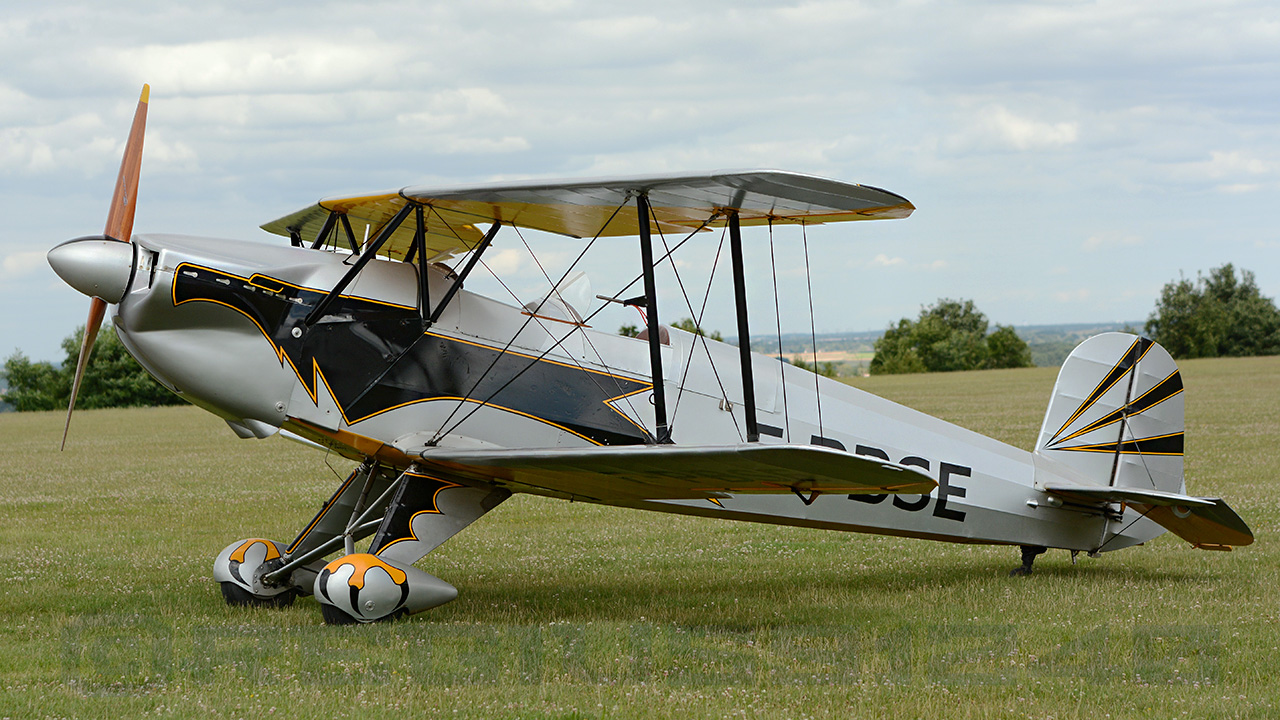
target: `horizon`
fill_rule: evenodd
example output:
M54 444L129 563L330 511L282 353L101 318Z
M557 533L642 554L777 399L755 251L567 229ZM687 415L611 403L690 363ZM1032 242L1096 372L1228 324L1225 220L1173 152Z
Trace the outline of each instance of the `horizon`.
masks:
M1015 330L1047 329L1063 329L1064 334L1069 329L1085 330L1090 329L1098 329L1104 332L1114 328L1127 326L1137 328L1141 333L1144 322L1137 323L1130 321L1099 321L1091 322L1015 325ZM847 337L878 339L888 328L877 330L854 330L819 332L815 334L818 340ZM35 357L19 348L3 356L4 361L21 351L30 362L48 362L56 368L61 368L64 357ZM784 341L796 339L804 341L812 335L808 332L794 331L780 334ZM720 328L704 327L706 333L720 332L726 343L736 345L738 336L725 334ZM754 333L751 336L753 344L759 341L777 340L778 334ZM0 384L7 384L3 372L0 370ZM78 326L63 338L78 330ZM776 352L769 350L760 350L767 353ZM110 324L110 318L103 324ZM676 321L686 319L677 317ZM989 323L993 327L997 323Z

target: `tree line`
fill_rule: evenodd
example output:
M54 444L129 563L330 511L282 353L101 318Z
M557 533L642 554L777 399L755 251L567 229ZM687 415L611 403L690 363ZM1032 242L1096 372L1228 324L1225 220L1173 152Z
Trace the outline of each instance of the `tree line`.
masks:
M110 325L103 325L94 345L77 400L77 409L168 405L183 404L182 399L159 384L130 356ZM32 362L19 349L4 362L4 373L9 386L2 399L18 411L56 410L67 409L84 327L82 326L60 343L65 355L63 363L57 367L46 361Z
M1253 273L1242 269L1239 274L1229 262L1192 281L1184 277L1164 285L1155 307L1145 325L1145 334L1166 348L1175 359L1208 357L1272 355L1280 354L1280 313L1273 299L1262 296ZM875 343L875 356L869 368L872 374L931 372L1032 366L1031 354L1026 344L1010 326L997 325L995 331L988 334L986 317L969 301L943 299L923 309L916 321L904 317Z
M1280 354L1280 313L1273 299L1262 296L1253 273L1227 264L1191 279L1183 277L1165 285L1145 326L1146 334L1166 348L1176 359ZM971 300L942 299L922 309L916 319L902 318L875 342L875 355L870 365L871 374L884 374L1026 367L1033 365L1029 347L1011 326L997 324L992 331L987 318ZM182 404L183 400L157 383L127 352L110 325L103 327L92 353L76 406L84 409ZM2 399L17 411L66 409L83 326L62 341L65 360L61 365L30 361L19 349L4 362L3 373L8 385ZM794 364L828 376L836 374L832 363ZM705 333L692 319L682 319L673 326L698 334ZM623 325L619 333L635 336L640 328ZM719 332L707 336L719 340Z
M905 317L888 329L874 345L875 353L869 368L871 375L1027 367L1033 366L1031 353L1027 344L1010 325L997 325L993 332L988 333L989 322L970 300L941 299L933 305L923 308L915 321Z
M1208 357L1273 355L1280 354L1280 312L1272 299L1262 296L1251 271L1242 270L1238 279L1234 266L1229 263L1210 271L1208 275L1198 274L1195 283L1184 277L1164 285L1155 310L1146 322L1145 332L1178 359Z

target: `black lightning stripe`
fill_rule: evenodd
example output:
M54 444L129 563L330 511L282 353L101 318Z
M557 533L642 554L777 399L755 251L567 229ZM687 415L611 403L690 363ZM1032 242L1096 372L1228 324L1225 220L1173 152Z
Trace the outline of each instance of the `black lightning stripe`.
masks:
M325 293L261 275L249 279L208 268L184 263L174 271L173 304L197 301L225 305L250 319L271 343L282 364L288 362L314 402L320 383L332 394L348 426L384 412L422 401L487 398L490 406L552 424L598 445L644 444L647 433L609 403L651 388L651 383L515 353L422 330L417 308L346 296L335 299L326 317L308 329L303 321ZM507 383L519 374L520 381Z
M438 505L439 494L446 490L463 486L417 473L407 472L405 480L393 498L381 524L370 546L369 552L376 555L389 546L398 542L419 540L412 530L413 519L422 514L443 514Z
M1122 417L1138 415L1181 392L1184 388L1179 373L1176 369L1171 375L1167 377L1147 392L1124 407L1116 410L1068 436L1053 441L1051 445L1062 443L1119 421Z
M1094 404L1124 376L1145 354L1154 343L1149 339L1140 337L1135 340L1122 357L1107 374L1093 391L1082 403L1054 435L1050 442L1055 442L1067 427Z

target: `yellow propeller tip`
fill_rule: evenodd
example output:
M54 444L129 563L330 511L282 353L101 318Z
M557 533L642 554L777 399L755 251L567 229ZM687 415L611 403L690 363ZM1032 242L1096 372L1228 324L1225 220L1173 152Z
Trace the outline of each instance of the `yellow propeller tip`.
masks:
M150 89L149 84L144 84L142 90L140 98L140 102L144 104L149 103L149 97Z

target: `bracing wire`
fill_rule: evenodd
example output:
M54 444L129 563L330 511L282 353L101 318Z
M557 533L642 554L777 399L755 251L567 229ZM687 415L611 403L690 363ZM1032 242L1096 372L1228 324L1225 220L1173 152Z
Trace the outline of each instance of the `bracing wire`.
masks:
M710 216L697 227L691 231L678 243L654 263L655 268L667 260L687 242L705 229L722 214L718 211L713 211ZM613 300L618 300L633 286L643 278L641 274L617 291L611 296ZM595 310L583 320L584 324L589 323L609 305L604 305ZM637 311L645 318L645 313L637 307ZM723 394L723 384L721 390ZM736 417L734 421L736 427Z
M576 324L565 336L557 341L555 345L560 345L573 334L579 334L590 348L602 367L609 367L591 339L590 334L583 331L585 321L580 325ZM515 226L516 233L548 283L553 282L545 268L519 229ZM617 392L615 396L622 397L634 417L639 418L639 414L622 387L618 377L609 372L609 376L613 381ZM592 379L598 389L604 394L608 394L600 384L596 374L588 371L571 352L566 352L567 356ZM495 274L495 277L512 296L518 305L523 305L511 290ZM554 339L555 334L538 318L537 323ZM552 287L551 294L558 294L559 290L558 285ZM486 266L486 270L493 271Z
M709 297L728 228L727 224L723 229L721 237L709 276L706 290L700 312L697 315L696 324L700 329L709 301ZM722 397L728 404L728 395L726 391L706 342L705 336L700 336L701 345L706 355ZM732 412L730 406L726 405L730 411L730 418L740 439L745 439L736 417ZM682 390L690 367L686 367L681 383ZM673 420L679 406L679 396L677 396L676 407L673 411ZM691 366L693 355L691 351L689 362ZM743 338L738 342L745 342Z
M778 354L780 377L782 389L784 426L787 442L790 442L789 415L787 401L785 364L780 325L780 314L776 262L773 233L773 219L771 216L768 221L769 235L770 256L773 284L773 292L775 308L775 320L778 344Z
M709 302L709 297L714 279L714 275L717 269L719 259L721 255L728 226L723 227L720 240L710 273L706 290L699 314L695 321L700 328Z
M1100 545L1095 552L1100 552L1111 542L1121 535L1139 521L1155 510L1155 506L1149 506L1147 510L1142 512L1139 516L1118 531L1112 534L1112 538L1109 538Z
M481 382L496 365L501 358L506 355L514 341L533 319L543 306L541 302L524 321L482 373L477 378L468 391L442 423L439 429L428 444L433 444L463 423L495 397L526 371L533 366L555 348L560 346L560 342L555 343L510 379L473 408L457 422L450 426L450 422L459 411L471 400L471 396L479 387ZM573 270L616 216L631 199L628 195L615 209L593 238L569 266L558 282L563 282Z
M583 371L601 393L607 396L610 394L600 383L597 373L591 371L587 368L570 352L566 351L565 355L581 370ZM485 268L513 299L517 305L523 307L524 305L520 299L502 279L485 263L480 261ZM617 397L621 396L635 416L640 417L619 383L619 378L609 373L608 376L614 381L617 392ZM576 325L565 336L556 340L551 349L559 347L573 334L581 331L581 326ZM534 320L549 337L555 339L555 334L541 319L534 315ZM607 367L597 350L596 352L597 358L599 358L602 366ZM517 377L528 369L534 365L528 365L518 373ZM586 333L582 333L582 337L591 345ZM540 264L534 255L535 264ZM489 398L496 397L496 392ZM547 354L543 353L539 360ZM595 351L594 345L590 346Z
M689 359L686 363L672 411L670 423L673 427L683 393L684 385L692 362L693 352L699 343L708 357L708 361L723 397L728 397L706 342L705 335L695 334L694 345L691 349ZM670 264L687 307L694 318L695 327L701 331L701 324L709 296L711 283L714 279L715 267L714 263L709 277L707 290L701 312L695 311L673 258ZM655 214L653 220L663 247L667 252L663 259L670 258L674 251L668 245ZM716 260L717 264L723 246L724 232L722 232L720 247L717 251ZM743 434L731 412L731 418L740 438Z
M806 226L802 220L801 226L804 251L805 268L809 307L809 315L811 330L812 358L819 433L819 437L825 437L823 430L820 384L818 369L816 335L809 259Z
M1117 451L1113 470L1112 485L1118 479L1121 459L1121 454L1119 450L1123 445L1125 433L1136 441L1136 437L1128 420L1128 407L1132 401L1133 385L1137 378L1138 366L1136 362L1130 370L1130 378L1129 387L1126 393L1121 421L1120 433L1117 444ZM1141 513L1139 517L1114 534L1097 548L1099 552L1108 544L1140 520L1155 510L1155 506L1150 506L1147 510ZM1148 480L1152 485L1153 489L1158 489L1143 453L1139 452L1139 458L1147 475Z
M456 414L470 399L470 395L478 386L479 380L459 403L442 424L431 442L436 442L442 437L457 428L494 397L559 346L559 341L542 352L521 370L459 420L451 425L448 424ZM626 204L631 200L628 196L613 212L588 245L565 273L561 281L567 276ZM713 222L721 214L716 210L699 227L694 229L679 243L655 263L655 265L669 258L673 253ZM505 345L499 357L507 352L515 338L526 327L532 316L530 316ZM641 280L643 276L638 276L612 296L616 299ZM582 320L586 325L608 306L604 304ZM490 372L497 359L481 374L481 379ZM642 428L649 441L653 441L652 434Z
M326 445L325 464L330 470L340 481L345 479L332 465L329 460L334 453L333 448Z
M563 343L564 339L567 339L568 335L553 343L552 345L535 357L527 364L504 383L496 390L489 394L485 400L479 402L473 409L451 426L447 428L443 426L454 416L451 414L442 425L441 431L438 431L438 435L442 437L460 426L482 407L486 406L491 400L497 396L518 379L526 372L530 369L534 367L548 355ZM645 434L647 440L651 443L657 442L652 434L644 427L636 423L637 427ZM497 278L496 274L485 264L481 261L487 270ZM469 392L467 397L463 398L463 402L469 401L470 396ZM503 351L504 354L510 346L510 342ZM527 326L528 321L526 320L525 325L522 325L521 332L526 325ZM595 315L594 314L586 319L588 320ZM518 336L520 331L516 332ZM503 282L499 279L500 284ZM458 407L462 407L461 403ZM511 292L508 288L509 294ZM583 321L585 325L586 320ZM456 413L457 408L454 409ZM631 409L635 412L634 408Z
M1150 467L1147 462L1145 453L1141 452L1141 446L1136 443L1138 439L1129 420L1130 416L1129 411L1133 401L1133 387L1138 377L1140 359L1130 370L1130 377L1129 388L1126 393L1120 421L1121 428L1117 444L1117 451L1115 463L1113 470L1113 484L1119 477L1121 457L1119 450L1124 445L1126 433L1131 441L1135 442L1136 453L1152 489L1159 490Z
M717 219L722 214L718 211L714 211L700 226L689 233L678 243L665 254L654 262L655 268L671 257L674 252L678 250L691 239ZM643 275L639 275L619 290L612 296L614 300L618 299L632 287L643 279ZM600 308L587 319L588 321L604 308Z

